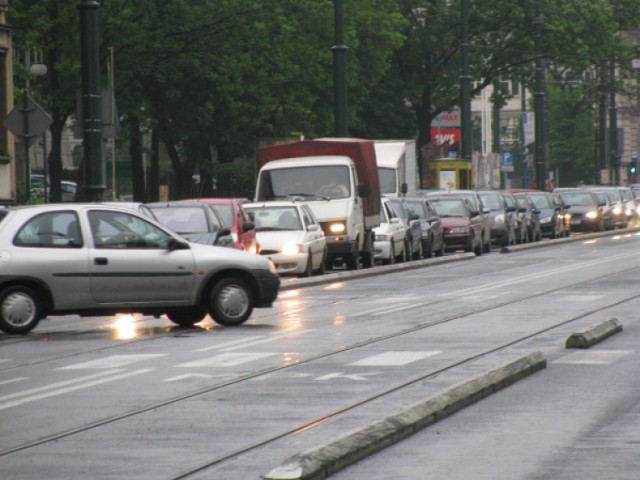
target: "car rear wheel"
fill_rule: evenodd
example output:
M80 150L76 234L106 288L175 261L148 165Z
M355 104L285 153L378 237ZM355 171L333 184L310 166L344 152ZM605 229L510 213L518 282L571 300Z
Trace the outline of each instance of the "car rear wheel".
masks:
M253 308L252 294L244 282L238 278L227 278L220 281L213 287L209 296L209 313L213 320L221 325L230 326L240 325L251 315Z
M187 308L172 310L167 312L167 317L174 323L182 327L187 328L193 327L193 325L203 320L206 315L206 311L201 308L196 307L192 308Z
M23 334L28 332L34 328L40 321L42 314L42 309L39 298L34 291L29 288L21 286L14 286L6 289L0 293L0 330L10 334Z

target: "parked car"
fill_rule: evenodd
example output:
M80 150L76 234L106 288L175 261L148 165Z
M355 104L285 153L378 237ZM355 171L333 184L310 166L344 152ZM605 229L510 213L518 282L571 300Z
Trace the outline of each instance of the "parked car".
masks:
M616 187L620 194L625 210L625 214L627 226L636 226L640 217L640 204L636 200L634 195L632 191L629 187L624 187L620 186Z
M422 240L422 228L419 215L414 211L413 207L405 201L404 197L388 197L388 202L395 211L398 217L402 220L406 227L406 256L407 260L411 259L416 260L422 258L423 254L422 247L423 243Z
M466 252L474 252L477 256L482 255L483 251L483 233L484 225L478 211L473 209L468 200L464 198L453 196L444 196L431 199L431 203L440 217L443 224L445 247L447 251L463 250Z
M587 190L578 189L574 190L559 191L558 194L564 203L569 206L569 212L571 216L571 228L575 231L603 231L605 228L605 222L602 213L602 206L594 192Z
M523 244L528 242L528 232L526 216L526 209L519 206L515 197L509 190L502 190L501 192L506 204L509 208L508 211L508 215L512 217L511 221L515 226L515 244Z
M595 185L581 187L582 188L605 194L607 198L606 203L607 203L605 217L605 229L609 230L617 228L626 228L627 222L624 203L617 187L611 186Z
M428 199L419 197L405 197L406 203L411 206L413 210L418 216L422 231L422 253L424 258L431 258L434 254L441 257L445 251L443 223Z
M244 208L255 225L256 237L257 241L261 246L260 254L269 258L275 265L280 276L293 274L308 277L315 273L324 274L326 269L327 249L325 237L319 223L308 205L302 203L289 201L273 201L269 202L243 204Z
M195 200L209 205L216 210L222 218L225 225L230 229L234 242L234 247L251 253L259 253L260 248L259 243L256 239L256 235L255 226L242 204L248 203L242 199L228 198L200 198Z
M518 206L525 209L523 216L527 229L527 235L530 242L540 241L542 237L541 227L539 213L540 213L525 192L518 193L514 193Z
M537 210L540 222L541 233L542 237L547 237L553 239L565 236L564 231L564 224L562 216L562 208L556 204L550 192L534 190L524 192L529 198Z
M146 204L151 210L159 222L191 242L228 247L234 247L234 241L229 230L218 213L207 205L199 202L173 201L169 202L158 202Z
M517 220L511 213L516 211L516 206L509 206L500 192L495 190L478 190L478 194L484 206L490 210L488 215L491 223L491 236L492 242L498 245L507 246L512 245L516 243L516 236Z
M477 214L483 227L482 234L483 253L489 253L491 250L491 224L489 216L490 209L485 206L478 194L475 190L450 190L446 191L434 191L426 193L427 199L436 198L448 195L458 196L467 200L473 211L478 212Z
M51 191L51 187L48 177L45 184L45 176L42 174L31 174L30 176L31 196L44 199L45 195L45 186L46 188L46 194L50 199ZM77 188L77 183L72 181L65 180L61 180L60 184L61 190L61 202L73 202L75 199Z
M392 264L397 261L401 262L406 259L406 248L407 250L406 233L407 227L390 204L387 197L381 197L380 225L374 228L374 260L382 262L384 264Z
M559 208L559 215L561 218L563 223L563 227L564 237L569 237L571 234L571 220L570 205L565 202L561 196L559 192L554 192L550 195L552 195L554 202Z
M166 227L132 210L101 204L50 204L9 208L0 225L0 243L4 252L0 280L0 329L6 333L24 334L36 327L41 318L54 314L107 315L118 313L166 314L171 321L182 326L190 326L204 319L207 313L221 325L239 325L249 318L254 307L270 307L277 297L280 281L273 264L268 259L234 250L189 243Z

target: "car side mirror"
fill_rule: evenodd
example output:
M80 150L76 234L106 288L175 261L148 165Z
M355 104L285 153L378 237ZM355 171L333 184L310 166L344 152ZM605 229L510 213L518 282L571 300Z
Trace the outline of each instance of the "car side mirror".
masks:
M189 246L187 242L181 241L172 237L168 241L167 245L167 249L170 251L179 250L189 249Z
M242 231L245 232L256 229L255 228L255 224L251 222L244 222L242 225Z
M482 213L485 214L489 214L491 211L491 209L486 207L482 209Z
M400 223L400 219L397 217L395 217L390 219L390 224L398 224Z
M311 232L315 232L319 230L320 230L320 226L317 224L310 224L309 226L308 224L307 230Z
M405 195L408 191L408 184L406 183L402 183L401 188L401 193Z
M231 232L229 228L225 227L224 227L217 231L217 238L218 238L231 235Z
M506 206L506 212L515 212L516 210L516 208L512 206L508 206L507 208Z
M480 215L480 211L476 210L470 210L470 213L472 217L474 217Z

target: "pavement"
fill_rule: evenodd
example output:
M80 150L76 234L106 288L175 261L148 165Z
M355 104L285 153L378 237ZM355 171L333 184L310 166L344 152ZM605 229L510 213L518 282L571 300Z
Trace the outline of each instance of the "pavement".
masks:
M534 351L492 368L443 390L398 412L318 446L296 454L263 476L264 480L319 480L324 479L364 458L398 442L424 428L437 422L463 408L545 368L547 360L540 351ZM391 268L395 271L423 267L427 265L469 260L476 257L472 252L369 269L331 273L320 277L283 281L282 290L298 288L305 286L325 284L347 279L388 273ZM582 331L576 332L567 337L565 348L588 348L622 330L622 326L614 317L597 323ZM592 238L638 232L638 228L633 228L538 242L502 248L501 254L569 242L582 241Z

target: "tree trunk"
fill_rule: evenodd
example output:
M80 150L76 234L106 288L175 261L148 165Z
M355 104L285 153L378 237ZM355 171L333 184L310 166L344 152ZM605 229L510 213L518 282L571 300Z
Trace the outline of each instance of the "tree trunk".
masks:
M131 168L133 192L133 200L137 202L145 202L146 198L145 183L142 147L142 136L139 117L133 115L129 117L129 150L131 162Z

